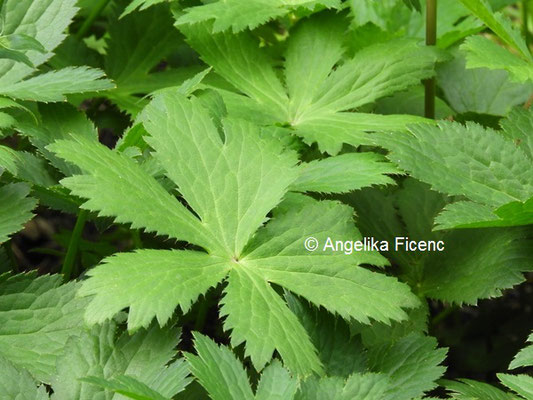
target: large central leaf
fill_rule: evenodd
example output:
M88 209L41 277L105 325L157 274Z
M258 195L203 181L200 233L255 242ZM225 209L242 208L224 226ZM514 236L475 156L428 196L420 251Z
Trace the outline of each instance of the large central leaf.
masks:
M290 369L300 373L322 370L314 348L304 328L271 284L279 285L334 313L366 323L373 319L384 322L403 319L406 315L402 308L416 306L418 302L407 286L390 277L364 269L360 264L385 265L385 259L377 253L361 252L348 255L330 250L309 252L304 247L304 239L313 237L323 244L328 236L337 240L358 240L361 236L352 221L353 210L332 200L320 202L299 194L285 195L300 173L295 155L284 151L276 138L262 137L256 125L240 120L224 120L222 134L217 130L208 113L195 98L190 100L176 92L165 92L154 99L141 116L157 159L177 186L180 195L194 213L161 187L159 183L133 161L96 143L81 138L58 142L48 147L62 158L77 165L84 173L61 181L75 194L90 199L82 206L125 222L201 246L206 251L178 250L145 250L113 256L89 272L90 277L83 285L80 295L94 295L86 313L89 322L101 322L129 306L129 330L147 326L155 316L162 325L169 320L177 304L185 313L197 297L224 280L228 281L221 311L226 317L225 328L232 331L232 345L246 342L246 353L258 369L264 368L276 349ZM272 220L263 226L273 208Z

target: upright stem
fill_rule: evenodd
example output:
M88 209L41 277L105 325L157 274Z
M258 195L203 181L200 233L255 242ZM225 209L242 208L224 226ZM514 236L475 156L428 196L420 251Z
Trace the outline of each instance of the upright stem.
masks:
M81 40L87 33L91 27L93 23L98 17L111 0L97 0L98 2L80 28L76 34L76 38Z
M426 46L432 46L436 45L437 12L437 0L426 0ZM431 78L424 81L425 89L425 117L433 119L435 118L435 96L436 88L435 78Z
M88 216L88 211L86 210L80 209L76 223L71 236L67 251L62 268L61 273L63 274L63 278L65 282L70 280L73 271L76 258L78 251L82 233Z
M526 44L529 50L530 39L530 35L528 26L529 2L531 0L522 0L522 25L523 33Z

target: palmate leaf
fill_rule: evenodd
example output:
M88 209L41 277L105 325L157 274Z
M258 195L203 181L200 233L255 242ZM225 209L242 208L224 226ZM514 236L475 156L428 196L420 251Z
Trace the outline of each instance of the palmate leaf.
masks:
M123 332L119 338L115 322L108 322L99 326L95 326L78 337L71 337L66 343L63 353L57 362L57 372L52 382L53 400L65 400L69 399L90 400L98 398L115 399L123 398L110 392L125 386L131 390L160 394L154 400L172 397L184 389L190 381L188 367L182 358L171 362L175 352L174 348L179 340L179 330L174 328L164 329L153 326L146 330L139 331L133 337Z
M306 237L313 236L322 244L330 236L342 241L361 237L352 222L352 210L333 201L319 202L301 195L291 195L277 207L299 174L295 154L284 152L276 139L261 136L258 127L241 120L224 120L223 138L197 99L189 100L177 92L164 91L144 110L141 119L150 136L147 140L155 150L154 155L196 215L190 212L132 160L105 147L78 138L58 142L48 147L59 156L81 168L84 174L62 180L73 193L89 200L82 206L125 222L201 246L208 252L141 250L132 254L119 254L89 272L90 277L80 291L80 295L94 295L86 314L89 322L100 322L111 317L123 308L130 306L128 326L131 331L147 325L154 316L164 325L177 305L185 312L197 297L219 282L227 280L222 306L225 330L231 330L232 346L246 342L246 352L257 369L263 368L276 349L290 369L298 373L322 370L315 350L303 327L271 285L279 285L332 312L367 323L372 319L385 322L407 317L403 308L415 307L418 302L405 285L392 278L359 267L363 263L383 265L387 262L378 254L365 252L348 256L328 249L314 253L306 251L303 243ZM267 214L273 209L273 219L263 228Z
M226 102L229 114L251 120L262 125L286 125L308 144L317 142L321 151L335 154L339 152L344 142L353 145L370 144L369 131L403 129L407 123L426 121L416 116L383 115L351 112L355 109L402 90L433 74L433 66L438 56L434 49L417 45L416 41L398 40L365 48L349 59L343 60L346 23L342 16L322 13L299 23L290 33L284 57L284 86L274 67L275 62L250 33L244 32L237 34L222 33L214 34L210 32L210 24L204 23L181 27L190 44L215 71L233 85L241 94L220 90Z
M293 10L300 8L311 10L325 8L330 8L337 9L341 7L341 0L251 0L244 2L237 0L219 0L201 6L191 7L185 10L185 14L178 19L178 25L200 23L205 21L214 20L212 28L213 33L217 33L231 28L235 33L243 30L247 28L252 29L267 22L272 19L284 16Z
M514 135L515 125L511 123L507 125L506 135L473 123L463 125L453 122L441 122L438 127L427 125L414 125L409 128L409 133L375 134L376 143L391 150L388 158L415 177L432 185L434 189L452 195L465 196L469 201L461 201L448 205L443 213L437 217L436 221L438 229L526 225L533 221L533 179L530 173L533 163L528 150L529 146L527 128L530 116L517 123L526 131L518 130ZM509 136L521 143L521 137L526 139L522 145L524 151L512 141Z

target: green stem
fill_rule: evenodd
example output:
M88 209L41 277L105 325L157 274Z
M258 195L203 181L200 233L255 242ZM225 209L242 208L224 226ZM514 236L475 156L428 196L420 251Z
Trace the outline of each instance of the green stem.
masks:
M431 325L436 325L445 319L454 312L458 309L458 307L454 305L444 309L434 317L433 317L431 321Z
M522 25L523 33L526 44L529 50L530 39L530 35L528 26L529 10L528 12L529 6L529 0L523 0L522 3Z
M436 44L437 12L437 0L426 0L426 46L435 46ZM436 88L435 77L424 80L425 92L425 117L433 119L435 118L435 102Z
M11 245L12 247L11 241L6 241L3 245L5 251L10 261L11 265L11 267L14 273L18 273L19 271L17 260L14 254Z
M198 331L202 331L205 325L206 320L209 307L208 299L204 298L202 302L199 304L199 308L195 323L194 330Z
M74 267L74 265L78 251L82 233L88 216L88 211L86 210L80 209L76 223L71 236L67 251L62 268L61 272L63 276L65 282L70 280Z
M143 245L139 230L135 229L136 230L132 230L132 236L133 244L135 249L142 249L143 247Z
M111 0L98 0L98 2L82 25L76 34L76 38L81 40L87 33L91 27L93 23L98 17Z

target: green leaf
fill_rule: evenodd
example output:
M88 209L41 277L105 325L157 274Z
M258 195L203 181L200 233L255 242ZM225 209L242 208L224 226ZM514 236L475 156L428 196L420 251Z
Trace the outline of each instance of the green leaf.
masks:
M177 20L178 25L189 24L196 24L203 21L214 20L213 29L213 33L220 32L232 28L233 32L238 32L247 28L252 29L267 22L272 19L284 16L292 10L299 8L303 8L311 11L318 8L332 8L336 9L340 8L341 4L340 0L250 0L244 3L237 0L220 0L200 6L192 7L185 10L185 14Z
M446 389L452 391L456 400L515 400L516 398L510 394L506 393L499 389L489 384L468 379L461 379L457 381L442 380L441 383Z
M120 94L136 94L144 92L137 88L147 76L157 74L150 74L151 70L165 58L176 46L181 40L178 33L173 27L172 20L167 7L161 5L144 11L134 13L111 24L108 31L110 38L108 42L107 55L105 59L105 71L117 84Z
M500 373L496 375L504 385L513 391L524 397L524 398L528 400L533 399L533 377L524 374L518 375L513 375Z
M167 1L168 0L132 0L129 5L128 5L120 16L120 19L136 10L141 11L142 11L154 5Z
M47 169L47 166L45 160L31 153L21 151L17 151L5 146L0 146L0 167L4 168L14 176L33 184L45 187L51 186L57 183L52 177Z
M533 127L533 110L526 110L517 107L511 111L506 119L502 119L500 122L503 132L508 138L513 140L518 147L533 161L533 134L531 134Z
M447 350L442 348L438 349L436 339L413 333L392 344L386 344L370 349L368 355L370 370L388 375L390 383L387 387L385 399L398 400L408 400L421 395L436 386L435 381L442 376L445 371L445 367L439 365L445 358Z
M533 81L533 63L520 57L495 43L493 40L480 36L472 36L467 38L461 47L467 54L467 68L484 68L508 71L511 80L519 82L529 82Z
M86 311L86 318L89 323L100 323L129 305L129 328L133 330L148 325L155 315L161 325L167 323L178 303L185 314L197 297L224 279L230 268L229 262L221 258L198 252L183 251L139 250L134 253L124 253L105 259L104 264L87 272L92 278L87 281L80 290L80 295L86 296L96 294ZM166 293L163 298L160 293Z
M155 156L175 183L192 208L220 243L210 249L223 254L240 258L242 250L253 234L264 221L267 213L279 203L288 186L296 177L296 159L293 154L281 154L281 146L275 141L258 140L259 130L255 125L239 120L227 120L223 122L225 141L221 138L215 126L205 114L197 99L190 100L175 94L165 93L156 97L143 113L142 122L151 136L145 140L156 150ZM232 169L231 165L246 165L246 168ZM206 185L197 185L201 181ZM187 124L179 123L187 120ZM176 157L181 161L176 163Z
M32 0L5 0L0 13L0 20L4 21L2 35L26 35L26 42L32 41L28 37L41 44L42 48L26 50L25 54L34 67L38 67L52 57L52 51L67 37L64 33L77 11L76 0L41 0L37 4ZM20 81L34 72L34 68L19 64L9 60L0 60L0 87L11 85Z
M156 150L154 155L194 213L188 211L137 164L126 156L81 138L57 142L49 147L63 158L76 164L85 173L61 181L76 194L89 199L83 206L137 227L149 226L151 230L201 246L209 252L144 250L133 254L123 254L106 260L113 268L103 265L92 270L80 293L94 296L86 316L90 322L104 321L129 305L130 310L128 328L134 330L147 325L154 316L163 325L178 304L186 312L197 296L228 277L221 313L225 318L224 328L231 331L231 342L234 347L246 341L246 353L258 370L263 369L276 349L290 369L299 374L322 370L313 346L302 326L271 284L279 285L334 313L368 323L373 319L384 322L406 318L405 308L415 307L419 302L405 285L392 278L364 269L360 264L384 265L387 261L377 253L365 252L349 255L328 250L312 253L304 249L304 240L311 235L323 243L327 236L347 240L361 237L352 222L352 209L335 202L321 202L295 194L287 197L286 193L298 174L295 154L283 151L280 141L272 137L262 137L257 127L242 120L223 120L223 132L218 132L205 108L196 99L188 100L178 92L166 91L158 95L142 114L142 121L151 136L145 140ZM275 209L273 219L264 227L268 214L284 197L288 199ZM332 285L337 288L335 293L325 289ZM272 332L268 336L257 332Z
M255 400L289 400L293 399L298 387L298 382L296 378L290 375L288 371L282 367L281 363L275 359L265 368L258 383Z
M2 204L0 211L0 243L7 241L10 235L22 229L24 224L33 217L32 211L36 205L35 199L28 197L30 189L25 183L14 183L5 185L0 187L0 204Z
M64 101L67 94L99 91L113 88L114 86L110 80L102 79L105 75L101 70L85 67L69 67L56 71L52 71L29 78L26 80L10 84L4 85L0 88L0 94L22 100L30 100L48 102L53 102Z
M121 223L131 223L132 229L143 228L149 231L198 244L205 245L211 242L199 220L192 215L189 211L161 186L137 164L132 160L118 153L111 151L104 146L82 136L74 137L70 140L59 140L46 148L65 160L74 164L87 174L62 179L61 183L76 195L90 200L83 204L83 208L98 212L103 216L116 216L115 221ZM121 203L115 200L121 198ZM105 191L101 190L105 186Z
M408 134L400 133L392 133L376 134L376 142L392 151L387 157L415 177L432 185L434 189L454 195L463 195L474 201L495 207L514 201L525 201L533 195L533 179L529 171L531 167L531 160L511 142L495 131L473 123L462 124L449 122L440 122L438 127L424 124L411 126Z
M58 140L70 138L72 133L78 136L82 136L91 141L97 142L98 138L97 130L93 123L83 114L70 105L64 104L40 104L38 106L40 117L38 122L28 117L24 118L20 118L17 124L17 128L20 133L27 136L32 145L56 168L62 173L67 176L80 172L79 168L67 163L45 148L46 146Z
M49 384L56 372L56 361L63 351L66 341L71 337L80 335L83 329L83 312L88 300L75 298L75 293L79 284L72 283L61 285L61 275L35 277L35 274L9 276L4 274L0 278L0 354L18 366L25 368L36 378Z
M367 359L365 350L362 345L360 338L351 334L350 327L346 322L339 319L323 310L312 307L291 294L286 292L285 296L292 311L296 314L308 333L313 343L318 351L318 355L324 367L325 374L329 376L341 376L347 378L352 374L358 372L365 372ZM376 322L372 325L364 325L368 327L376 325Z
M193 331L196 352L198 356L186 352L185 356L190 365L193 374L199 381L202 386L206 389L213 400L224 400L231 399L254 400L254 395L250 386L246 372L240 362L231 351L230 349L224 346L219 346L207 337Z
M509 365L509 369L513 369L521 367L529 366L533 366L533 345L529 345L521 350L514 358ZM528 342L533 342L533 333L528 338Z
M431 254L426 261L427 265L421 287L421 291L430 297L450 302L476 304L477 299L495 297L501 295L502 289L509 288L522 282L524 278L522 272L533 270L533 253L531 249L531 241L527 239L527 234L521 228L507 229L495 229L456 231L447 235L444 239L446 248L444 252Z
M350 153L302 164L300 168L301 172L297 180L291 186L291 190L303 192L308 191L331 193L341 193L359 189L367 186L378 185L395 184L394 180L384 174L397 174L401 172L388 162L387 163L384 157L375 153Z
M419 12L421 11L421 7L420 0L403 0L404 3L410 8L412 8L418 11Z
M512 107L526 102L533 89L533 84L522 84L510 82L508 72L501 70L491 70L484 68L465 69L465 60L462 53L458 53L455 59L438 67L438 81L450 106L459 113L473 112L485 114L506 116Z
M489 3L485 0L460 0L463 4L466 7L481 20L501 39L507 44L517 50L525 60L533 61L533 59L529 50L519 31L513 27L510 20L504 17L503 13L494 13Z
M438 58L438 52L426 46L419 46L415 40L397 40L364 48L353 57L343 60L346 20L341 16L328 13L322 13L307 19L303 20L290 32L284 57L284 74L286 90L275 69L275 60L264 50L250 33L244 32L237 34L211 33L208 23L181 27L188 41L213 69L243 94L222 92L230 115L235 115L262 124L287 126L308 144L317 142L321 151L335 154L339 152L344 142L353 145L372 144L367 132L396 129L404 129L406 124L425 121L421 117L392 115L386 116L364 113L354 113L353 110L419 83L421 79L432 76L434 63Z
M128 398L136 400L169 400L169 398L163 396L148 387L148 386L132 377L126 376L121 376L111 380L95 377L91 377L81 378L82 381L119 394L123 395Z
M89 400L97 398L113 398L107 390L117 386L135 384L134 390L149 390L160 394L154 399L170 398L184 389L189 382L187 366L182 358L167 365L175 354L174 348L179 340L179 330L171 328L165 330L153 326L132 336L122 333L119 337L115 322L109 322L100 326L96 326L79 337L72 337L67 341L63 355L57 360L58 371L52 382L54 393L53 400L65 400L70 399ZM95 381L102 382L110 381L112 385L94 385Z
M367 374L356 374L352 375L346 380L339 377L326 377L319 379L315 377L311 377L302 383L301 387L294 400L350 400L354 399L375 400L382 400L384 396L389 383L388 377L383 374L365 373Z
M32 377L26 370L18 368L8 360L0 355L0 370L3 372L0 375L0 390L4 399L29 400L48 400L49 398L44 386L37 387L37 384Z

